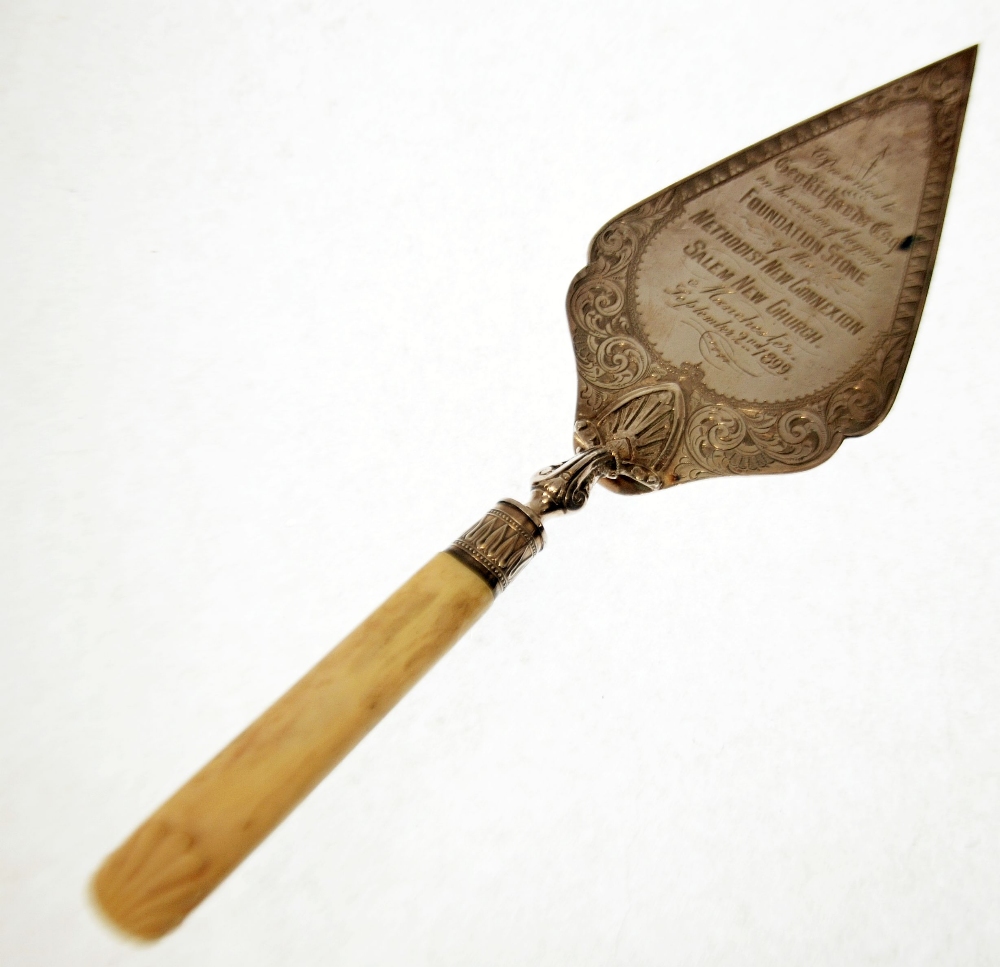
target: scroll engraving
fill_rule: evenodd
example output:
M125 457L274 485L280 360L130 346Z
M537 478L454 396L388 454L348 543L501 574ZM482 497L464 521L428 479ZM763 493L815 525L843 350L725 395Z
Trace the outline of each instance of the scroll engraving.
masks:
M788 411L779 417L769 414L748 414L722 404L716 404L702 408L691 417L686 434L687 451L696 466L689 468L688 478L699 475L699 470L712 474L741 474L765 471L775 466L795 468L811 463L828 443L828 431L822 415L806 409Z
M578 366L592 385L607 389L621 389L631 386L644 376L649 366L648 354L642 345L630 335L624 286L626 270L635 253L635 237L623 231L609 230L595 244L600 256L575 281L570 291L569 306L570 316L580 322L574 336Z
M589 264L571 283L567 305L579 376L577 439L586 445L628 440L636 466L652 470L665 485L717 474L786 472L813 466L829 457L846 437L870 431L890 408L910 352L934 262L975 58L969 49L767 139L663 191L614 219L593 238ZM690 426L661 434L669 444L656 456L626 426L608 423L649 389L667 383L677 386L675 413L691 413Z

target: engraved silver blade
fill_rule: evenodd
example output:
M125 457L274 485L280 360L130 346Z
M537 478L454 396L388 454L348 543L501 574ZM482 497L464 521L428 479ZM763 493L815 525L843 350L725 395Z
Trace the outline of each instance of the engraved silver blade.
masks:
M619 459L621 475L605 483L621 492L640 492L708 476L787 472L811 468L829 458L845 437L863 434L878 424L892 405L913 344L936 256L977 50L971 47L764 140L654 195L613 219L592 239L589 263L572 282L566 301L579 377L576 446L607 446Z

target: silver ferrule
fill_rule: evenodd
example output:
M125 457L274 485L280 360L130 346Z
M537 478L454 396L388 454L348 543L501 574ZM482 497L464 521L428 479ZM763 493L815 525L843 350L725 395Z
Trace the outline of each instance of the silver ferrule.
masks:
M513 578L544 547L545 535L541 518L526 506L513 499L504 499L454 541L447 551L480 575L492 589L495 596L505 589Z
M545 542L543 517L579 510L587 500L593 481L602 476L615 476L618 469L617 457L605 447L596 446L579 453L565 463L545 468L533 477L531 497L527 506L511 498L504 499L454 541L447 551L482 577L497 596L510 582L543 547Z

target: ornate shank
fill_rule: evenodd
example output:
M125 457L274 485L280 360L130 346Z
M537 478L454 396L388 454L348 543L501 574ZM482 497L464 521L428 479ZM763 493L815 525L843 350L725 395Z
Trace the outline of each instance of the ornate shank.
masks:
M531 496L527 505L511 498L505 498L454 541L447 551L481 577L497 596L511 581L545 545L543 518L577 511L587 502L593 482L602 477L615 478L619 471L619 459L613 451L603 446L594 446L582 451L563 463L544 468L532 478Z

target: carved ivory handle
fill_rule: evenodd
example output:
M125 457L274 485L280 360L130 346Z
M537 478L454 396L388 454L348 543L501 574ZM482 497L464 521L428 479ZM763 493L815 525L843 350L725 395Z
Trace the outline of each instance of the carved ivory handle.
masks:
M497 592L541 549L544 539L540 516L517 501L502 501L443 553L437 555L148 819L96 872L91 891L101 911L117 926L132 936L153 941L177 926L347 754L451 645L487 610Z

